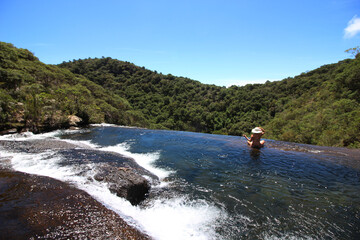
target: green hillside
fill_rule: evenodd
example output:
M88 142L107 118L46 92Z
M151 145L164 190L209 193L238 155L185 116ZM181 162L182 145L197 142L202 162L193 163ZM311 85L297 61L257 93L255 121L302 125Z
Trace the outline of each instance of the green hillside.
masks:
M185 78L159 74L134 65L130 63L108 58L88 59L65 62L60 65L97 83L128 100L135 109L142 112L151 127L214 133L237 135L249 132L252 127L259 125L264 126L268 131L267 137L275 139L295 142L333 146L348 146L359 147L360 139L356 133L360 131L359 93L360 59L348 59L335 64L325 65L315 70L290 78L275 82L268 82L264 84L250 84L243 87L234 86L227 88L204 84Z
M263 125L271 119L278 110L275 106L278 96L269 91L263 91L261 84L227 88L204 84L187 78L161 74L134 65L130 63L108 58L100 59L88 59L65 62L59 65L68 69L73 72L81 75L128 100L135 110L141 111L152 128L164 128L176 130L183 130L200 132L239 135L249 131L255 125Z
M51 65L47 65L41 62L28 50L15 48L12 44L0 42L0 131L5 129L16 128L20 130L25 128L35 132L45 131L69 126L69 116L76 115L82 119L81 124L97 123L104 122L129 125L138 124L137 112L132 109L128 101L92 82L80 75L75 75L66 69Z
M43 64L27 50L14 48L11 44L1 43L0 62L0 90L1 110L0 123L3 129L16 125L23 125L31 129L38 129L44 126L55 128L66 126L68 115L76 115L84 119L84 123L93 123L104 122L138 126L159 129L166 129L237 135L249 132L255 126L263 126L267 131L267 138L304 143L335 146L360 147L360 139L357 133L360 129L360 58L344 60L335 64L330 64L292 78L261 84L251 84L241 87L233 86L228 88L204 84L187 78L161 74L130 63L108 58L75 60L70 62L64 62L57 66Z
M360 138L358 133L360 132L360 56L356 59L347 59L336 64L326 65L320 68L310 72L288 80L284 80L278 84L287 82L291 82L296 85L303 83L304 85L298 88L302 93L298 97L293 99L284 105L284 109L273 118L266 126L271 132L271 137L279 140L330 146L339 146L360 147Z

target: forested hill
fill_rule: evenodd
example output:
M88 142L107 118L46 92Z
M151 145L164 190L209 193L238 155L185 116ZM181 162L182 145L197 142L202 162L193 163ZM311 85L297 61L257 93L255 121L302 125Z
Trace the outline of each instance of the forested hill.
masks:
M255 126L264 126L267 130L267 138L303 143L333 146L345 146L360 147L360 104L360 59L349 59L333 64L325 65L315 70L290 78L275 82L268 82L264 84L251 84L241 87L233 86L229 88L207 85L186 78L160 74L132 64L109 58L88 59L65 62L59 66L67 68L74 73L81 75L128 100L134 109L142 112L150 127L236 135L247 133Z
M303 75L287 80L283 80L280 84L290 81L296 84L303 82L307 87L298 89L303 92L297 97L292 99L285 105L283 110L274 117L266 126L271 132L272 137L280 140L329 146L344 146L360 148L360 57L356 59L348 59L335 64L327 65Z
M228 88L204 84L187 78L161 74L130 63L108 58L76 60L63 63L57 66L43 64L28 50L16 48L10 44L0 42L0 125L1 129L17 126L35 129L65 127L68 123L68 115L76 115L82 118L84 124L104 122L160 129L167 129L238 135L249 133L254 126L263 126L267 131L266 138L305 143L334 146L360 147L360 139L358 135L360 129L360 59L349 59L333 64L326 65L293 78L262 84L251 84L241 87L233 86Z
M81 124L98 123L105 122L128 125L133 125L142 124L138 117L139 113L133 110L127 100L100 86L80 75L75 75L66 69L51 65L47 65L41 62L28 50L15 48L12 44L0 42L0 131L15 128L19 130L24 129L28 129L34 132L38 132L67 127L69 127L70 121L70 116L79 116L82 120Z

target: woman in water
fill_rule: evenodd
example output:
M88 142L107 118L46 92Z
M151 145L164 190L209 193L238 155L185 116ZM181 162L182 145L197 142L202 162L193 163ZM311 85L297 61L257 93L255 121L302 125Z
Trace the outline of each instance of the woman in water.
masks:
M251 147L255 148L259 148L263 147L265 142L264 140L260 140L262 136L263 135L265 134L265 130L264 129L260 127L255 127L257 128L252 129L252 134L250 140L244 133L244 136L247 140L248 145Z

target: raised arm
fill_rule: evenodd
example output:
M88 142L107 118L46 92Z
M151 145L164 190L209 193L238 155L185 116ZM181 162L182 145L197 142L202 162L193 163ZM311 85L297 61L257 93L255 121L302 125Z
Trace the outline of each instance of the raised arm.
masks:
M263 131L262 135L265 134L265 130L261 127L257 127L259 128Z

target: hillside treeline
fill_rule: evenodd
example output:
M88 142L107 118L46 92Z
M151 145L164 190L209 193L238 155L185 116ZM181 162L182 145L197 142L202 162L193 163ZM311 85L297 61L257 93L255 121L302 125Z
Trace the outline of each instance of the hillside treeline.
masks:
M75 75L66 69L51 65L47 65L41 62L28 50L15 48L12 44L0 42L0 131L5 129L16 128L20 130L24 128L36 132L45 131L69 126L69 117L74 115L80 117L83 121L79 124L99 123L104 122L128 125L134 125L138 123L137 112L133 110L127 100L109 91L80 75Z
M291 81L295 83L303 82L310 87L298 89L302 91L302 94L288 102L284 107L283 111L277 114L266 126L271 132L271 137L286 141L331 146L343 146L360 148L360 57L356 59L347 59L336 64L326 65L308 73L288 80L283 80L280 84L285 81Z
M233 86L228 88L204 84L187 78L161 74L134 65L130 63L108 58L76 60L59 64L75 73L81 75L128 100L132 107L141 112L149 127L223 134L240 135L247 133L255 126L263 126L268 130L267 137L275 139L303 143L333 146L348 146L359 147L360 117L359 95L360 83L360 59L348 59L335 64L326 65L295 77L263 84L251 84L241 87Z
M267 131L267 138L303 143L337 146L360 147L360 139L357 134L360 130L360 59L349 59L333 64L326 65L295 77L263 84L251 84L241 87L233 86L228 88L205 84L183 77L177 77L170 74L166 75L129 63L110 58L99 58L68 61L57 66L43 64L27 50L14 48L11 44L1 43L0 62L0 84L1 115L0 120L3 128L16 124L34 128L43 125L49 125L54 128L66 125L67 116L76 115L82 118L85 123L95 123L104 122L145 127L157 129L169 129L221 134L240 135L247 133L255 126L263 126Z

